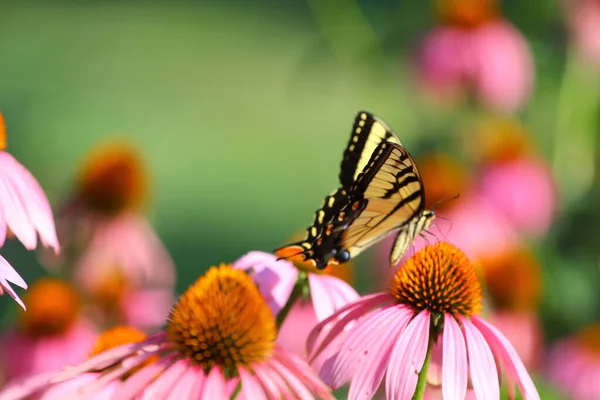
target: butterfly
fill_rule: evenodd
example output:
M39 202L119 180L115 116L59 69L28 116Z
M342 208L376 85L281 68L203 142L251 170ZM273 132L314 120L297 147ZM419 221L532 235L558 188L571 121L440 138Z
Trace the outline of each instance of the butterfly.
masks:
M308 228L304 239L274 250L279 259L297 259L308 262L315 268L320 269L346 262L368 247L396 231L397 235L390 256L391 266L398 263L414 239L429 227L435 216L434 210L426 210L423 183L414 160L388 125L373 114L362 111L356 116L351 136L343 156L339 178L341 186L325 198L323 205L316 213L313 224Z

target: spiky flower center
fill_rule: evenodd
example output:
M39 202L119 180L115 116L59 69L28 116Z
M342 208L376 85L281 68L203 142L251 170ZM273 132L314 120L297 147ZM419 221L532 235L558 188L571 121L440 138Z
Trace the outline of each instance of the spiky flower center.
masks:
M24 302L28 310L21 315L20 323L24 331L28 336L35 337L58 335L68 330L77 317L80 305L80 300L78 295L74 288L66 282L53 278L43 278L31 285L24 298Z
M89 157L84 165L79 179L78 192L79 196L85 205L92 210L103 213L112 214L141 205L146 196L147 186L146 175L141 160L136 150L125 144L114 144L96 149Z
M580 347L585 351L596 358L600 360L600 323L596 323L586 327L581 331L579 333L577 337Z
M7 140L6 127L3 115L0 112L0 151L5 150L7 146Z
M167 328L167 338L176 348L182 357L191 359L206 371L216 365L223 367L226 374L235 375L238 366L266 360L272 355L277 331L275 319L265 300L254 282L244 271L233 269L231 265L223 264L219 267L211 267L207 273L196 281L179 299L170 313Z
M495 306L503 309L514 310L530 310L535 309L539 304L541 297L542 284L541 279L541 268L532 254L524 249L520 249L505 253L496 257L487 259L482 259L480 264L482 265L488 292Z
M439 18L443 23L464 28L475 28L495 18L499 12L496 0L437 0L436 5L437 11Z
M136 328L128 326L117 326L103 332L96 340L89 357L91 357L121 345L139 342L146 338L146 334Z
M482 306L482 296L480 284L473 266L464 253L452 245L444 242L427 246L412 257L400 268L394 277L390 290L391 294L397 298L399 302L405 304L418 311L427 310L434 313L470 316L479 312Z
M419 169L424 185L427 189L426 209L432 209L435 207L436 211L441 210L447 210L459 203L460 199L453 200L458 193L464 194L469 186L470 177L467 170L458 159L451 156L445 153L428 153L418 160Z

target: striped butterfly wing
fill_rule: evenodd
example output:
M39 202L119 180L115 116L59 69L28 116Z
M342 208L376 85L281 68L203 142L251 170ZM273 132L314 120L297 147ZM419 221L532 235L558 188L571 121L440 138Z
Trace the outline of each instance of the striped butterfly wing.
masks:
M369 162L373 153L379 144L383 141L401 144L399 139L387 124L372 114L367 112L361 111L356 116L348 144L344 152L339 178L343 188L349 191L361 172L362 172Z
M349 201L354 205L362 210L345 229L343 235L343 244L353 257L370 245L394 231L399 231L391 256L391 264L396 265L416 235L428 226L430 218L430 212L424 212L424 192L422 182L414 161L410 155L401 144L384 141L378 145L365 169L359 176L349 192Z

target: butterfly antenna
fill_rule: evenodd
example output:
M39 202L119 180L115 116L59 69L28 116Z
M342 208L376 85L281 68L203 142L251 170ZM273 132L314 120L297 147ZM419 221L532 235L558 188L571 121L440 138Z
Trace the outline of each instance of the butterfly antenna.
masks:
M451 197L452 198L438 200L438 201L433 204L432 204L431 208L433 211L437 207L444 203L458 199L460 197L460 193L457 193L457 194Z

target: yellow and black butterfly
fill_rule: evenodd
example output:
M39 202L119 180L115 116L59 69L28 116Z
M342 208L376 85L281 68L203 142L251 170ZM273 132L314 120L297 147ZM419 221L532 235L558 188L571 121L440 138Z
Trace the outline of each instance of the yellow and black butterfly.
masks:
M428 228L435 215L432 210L425 210L425 202L423 184L415 163L396 135L381 119L367 112L359 112L355 120L351 137L344 154L339 177L341 187L325 198L323 205L316 213L313 225L308 228L305 239L274 250L280 258L310 262L315 268L320 269L346 262L368 247L392 232L398 232L390 257L391 264L396 266L415 237Z

